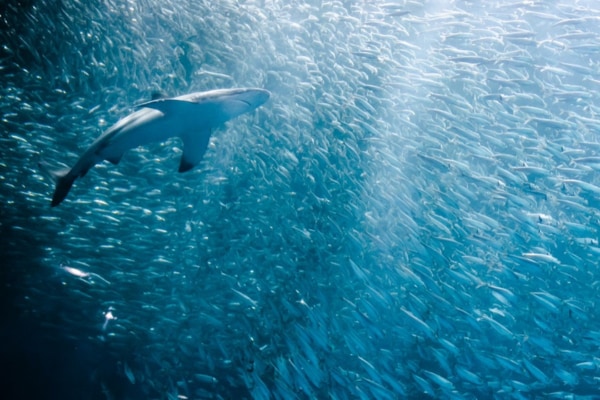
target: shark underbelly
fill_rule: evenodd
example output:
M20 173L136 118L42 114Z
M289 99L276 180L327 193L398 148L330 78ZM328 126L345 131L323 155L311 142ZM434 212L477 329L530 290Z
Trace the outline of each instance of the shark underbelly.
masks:
M148 109L144 109L136 112L142 115L128 123L123 124L114 128L114 134L108 134L105 140L98 142L95 154L100 160L108 160L114 163L118 163L124 153L128 150L147 145L154 142L163 142L172 137L180 136L188 127L178 124L175 118L166 116L160 111Z

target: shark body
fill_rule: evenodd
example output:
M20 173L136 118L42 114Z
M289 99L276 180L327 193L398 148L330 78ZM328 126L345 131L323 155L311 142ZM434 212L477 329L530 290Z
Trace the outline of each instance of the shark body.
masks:
M183 142L183 154L180 161L179 172L188 171L200 162L207 148L212 129L239 115L252 111L266 102L271 95L267 90L254 88L235 88L193 93L177 97L155 100L138 105L139 109L116 123L97 138L79 159L73 168L51 172L56 180L56 187L50 206L57 206L66 198L74 182L78 177L82 177L95 165L105 160L117 165L126 151L153 142L164 141L171 137L180 137Z

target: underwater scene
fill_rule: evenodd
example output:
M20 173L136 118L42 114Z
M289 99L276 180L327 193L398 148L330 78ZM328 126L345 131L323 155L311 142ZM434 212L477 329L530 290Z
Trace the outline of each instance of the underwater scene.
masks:
M7 0L0 5L0 187L1 398L7 399L159 400L238 399L600 399L600 3L593 0L397 0Z

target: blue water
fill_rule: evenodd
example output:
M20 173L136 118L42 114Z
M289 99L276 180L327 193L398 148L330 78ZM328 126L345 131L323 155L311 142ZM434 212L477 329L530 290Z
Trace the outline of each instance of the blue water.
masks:
M0 326L2 398L121 399L368 399L427 398L482 399L600 399L599 257L600 253L600 8L595 1L526 2L414 1L138 1L48 1L7 2L0 6L1 141L0 152L2 322ZM100 133L159 91L170 96L229 87L261 87L273 94L265 105L215 131L203 162L190 172L177 174L182 142L176 139L129 151L118 166L102 162L77 182L68 197L59 207L49 208L54 184L37 162L69 168Z

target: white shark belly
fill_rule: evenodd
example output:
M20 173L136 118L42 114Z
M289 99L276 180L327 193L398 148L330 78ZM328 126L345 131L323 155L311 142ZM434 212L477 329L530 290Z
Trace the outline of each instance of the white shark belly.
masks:
M149 109L143 109L133 114L125 121L121 121L107 131L107 135L101 138L91 146L95 147L94 152L99 158L117 164L126 151L155 142L161 142L165 141L171 137L180 136L185 127L177 124L172 117L166 116L160 111Z

